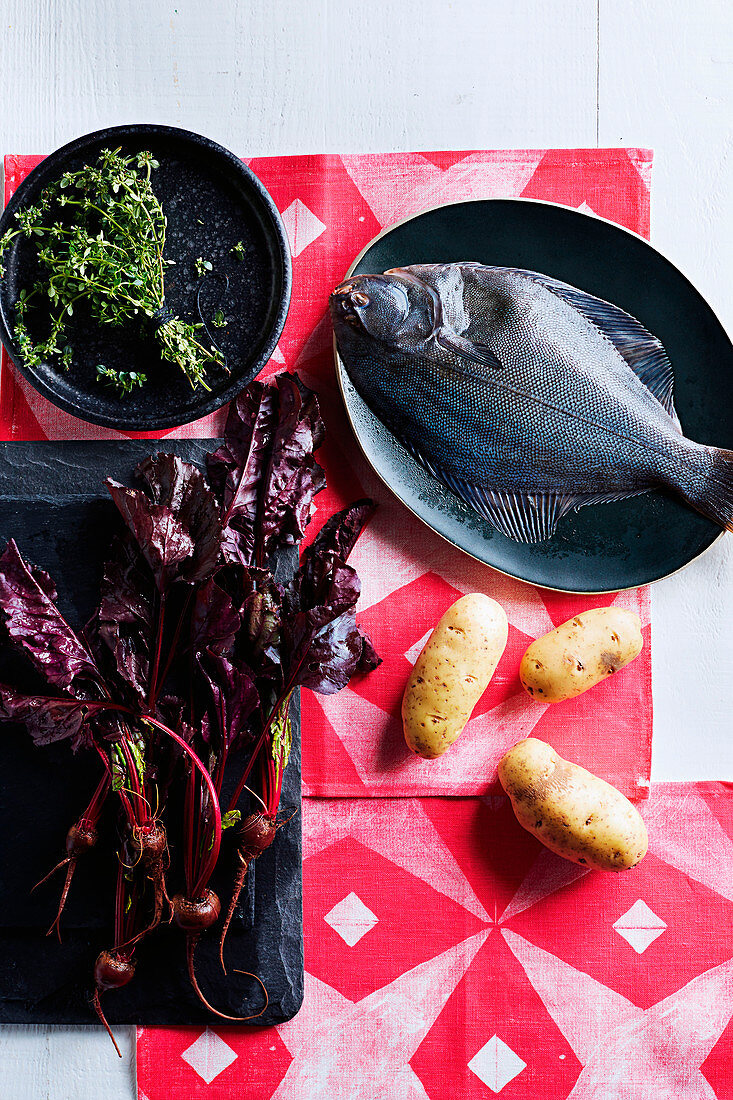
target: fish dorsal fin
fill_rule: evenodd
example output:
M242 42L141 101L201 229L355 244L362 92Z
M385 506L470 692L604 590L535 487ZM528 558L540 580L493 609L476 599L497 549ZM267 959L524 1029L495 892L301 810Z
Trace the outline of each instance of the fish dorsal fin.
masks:
M673 419L679 429L679 423L673 401L673 370L664 346L639 321L619 307L563 282L535 272L518 269L510 269L543 285L580 312L607 337L629 366Z

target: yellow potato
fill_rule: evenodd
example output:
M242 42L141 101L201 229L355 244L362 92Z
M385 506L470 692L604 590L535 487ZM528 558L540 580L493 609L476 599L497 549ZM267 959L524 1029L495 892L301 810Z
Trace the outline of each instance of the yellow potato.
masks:
M578 696L623 667L639 655L643 645L640 619L634 612L615 607L604 607L586 611L574 617L532 643L524 654L520 666L520 678L524 688L532 698L541 703L554 703Z
M579 766L564 760L546 743L534 738L528 738L518 743L504 756L499 765L499 778L520 824L553 852L575 863L599 870L618 871L628 869L639 863L647 851L648 839L645 824L639 812L616 788Z
M507 617L502 607L493 599L480 593L473 593L462 597L446 611L436 626L417 660L405 690L402 706L404 737L413 753L432 760L445 752L461 733L493 674L506 645L508 634Z

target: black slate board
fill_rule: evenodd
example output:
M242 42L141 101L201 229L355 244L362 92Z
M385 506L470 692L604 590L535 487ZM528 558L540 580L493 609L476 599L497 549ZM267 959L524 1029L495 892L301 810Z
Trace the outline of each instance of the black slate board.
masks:
M62 876L30 895L30 888L63 856L66 831L86 805L99 777L98 763L82 754L74 758L65 743L36 749L24 729L0 725L0 1023L89 1023L94 1019L88 1002L94 961L99 950L111 945L115 866L113 821L103 818L106 857L97 851L79 863L62 926L63 944L45 934L55 914ZM13 536L27 560L48 570L57 582L60 607L75 627L84 624L91 613L108 543L121 522L102 482L108 475L132 485L135 465L148 454L164 450L200 465L212 440L167 440L159 441L0 443L0 545ZM252 865L227 944L228 979L221 973L214 936L201 938L196 957L197 975L208 1000L223 1012L244 1016L261 1009L262 993L255 981L234 973L234 968L259 974L269 991L269 1009L252 1024L275 1024L291 1018L299 1009L303 994L301 815L297 812L286 828L279 830L273 846ZM215 1022L192 992L186 973L183 936L167 925L140 944L136 977L130 985L105 997L105 1011L111 1023L184 1024ZM293 700L293 751L285 778L282 807L300 808L300 721L298 701ZM235 860L225 838L214 888L225 899ZM294 552L279 564L278 574L294 569ZM0 649L0 681L11 657ZM173 847L171 873L174 890L177 853Z

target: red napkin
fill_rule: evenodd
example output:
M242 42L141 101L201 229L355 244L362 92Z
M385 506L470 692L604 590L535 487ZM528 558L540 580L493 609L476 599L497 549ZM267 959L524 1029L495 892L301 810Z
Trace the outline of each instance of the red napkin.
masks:
M733 924L733 784L655 785L643 809L650 834L650 853L636 869L619 875L591 872L556 857L518 827L505 797L304 801L305 1002L298 1016L277 1028L140 1029L138 1041L139 1100L462 1100L566 1100L723 1100L733 1095L733 964L730 935Z

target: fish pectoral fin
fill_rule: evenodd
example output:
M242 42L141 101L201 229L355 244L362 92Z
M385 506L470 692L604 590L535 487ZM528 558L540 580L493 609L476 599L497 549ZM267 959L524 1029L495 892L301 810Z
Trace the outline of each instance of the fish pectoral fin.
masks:
M588 505L614 502L645 493L648 489L629 491L625 490L597 494L511 493L470 486L472 500L462 493L460 495L504 534L518 542L531 544L545 541L553 537L559 520L570 512Z
M443 349L463 358L489 367L495 370L503 370L502 363L491 349L485 345L474 342L450 330L443 328L436 333L436 341Z
M532 544L549 540L555 533L559 520L568 513L590 504L608 503L644 493L646 489L633 492L626 491L594 495L589 494L513 493L486 489L472 485L466 486L467 492L459 492L463 499L495 526L499 531L518 542Z

